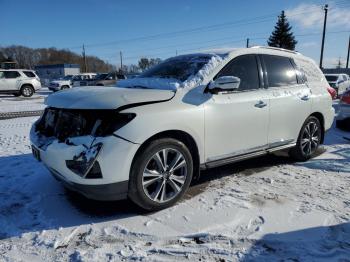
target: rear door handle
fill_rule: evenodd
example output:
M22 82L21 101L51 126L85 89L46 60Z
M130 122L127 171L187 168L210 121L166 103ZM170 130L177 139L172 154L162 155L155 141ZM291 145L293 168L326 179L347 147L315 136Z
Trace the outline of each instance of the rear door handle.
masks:
M263 108L263 107L267 106L267 103L263 102L265 101L259 100L261 101L257 101L259 102L255 104L255 107L259 108Z
M310 99L309 95L305 95L299 98L304 101L308 101Z

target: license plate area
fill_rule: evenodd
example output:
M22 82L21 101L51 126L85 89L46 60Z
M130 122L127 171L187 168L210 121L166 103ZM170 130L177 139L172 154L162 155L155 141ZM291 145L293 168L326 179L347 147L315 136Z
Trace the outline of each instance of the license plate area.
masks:
M40 152L36 147L32 145L32 153L35 158L36 159L40 162L41 161Z

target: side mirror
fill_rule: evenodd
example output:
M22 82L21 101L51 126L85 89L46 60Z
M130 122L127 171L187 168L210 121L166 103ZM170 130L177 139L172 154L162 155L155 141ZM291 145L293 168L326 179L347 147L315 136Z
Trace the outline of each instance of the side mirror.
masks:
M230 91L234 91L238 89L240 84L240 78L233 76L223 76L216 79L216 80L210 83L209 88L210 92L216 94L220 92Z

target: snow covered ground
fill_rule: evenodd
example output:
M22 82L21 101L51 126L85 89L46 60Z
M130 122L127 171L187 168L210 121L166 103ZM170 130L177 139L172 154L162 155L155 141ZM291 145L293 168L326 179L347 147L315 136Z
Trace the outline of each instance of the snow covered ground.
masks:
M32 157L28 139L29 128L37 117L0 120L0 261L119 261L123 260L162 261L184 260L195 261L350 261L350 143L342 138L349 134L333 128L326 136L326 143L319 151L319 155L306 163L295 163L283 154L267 156L203 172L200 180L194 183L183 201L168 209L154 213L143 213L129 201L107 202L92 201L67 191L53 179L47 170Z
M17 97L10 95L0 94L0 113L14 112L25 111L29 111L42 110L45 108L44 101L45 97L52 93L52 92L47 89L46 87L43 87L35 93L32 97L28 98L22 97L23 96Z

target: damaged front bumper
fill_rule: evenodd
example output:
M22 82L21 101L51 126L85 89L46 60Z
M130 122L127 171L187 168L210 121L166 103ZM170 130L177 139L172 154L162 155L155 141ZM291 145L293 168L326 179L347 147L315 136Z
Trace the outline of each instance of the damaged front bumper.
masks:
M89 198L99 200L117 200L126 198L128 190L128 183L131 164L133 158L139 146L138 144L127 141L112 135L103 137L85 136L74 137L67 139L63 142L53 137L46 137L37 132L34 124L30 133L30 138L35 157L43 162L56 179L60 180L66 187L79 192Z

